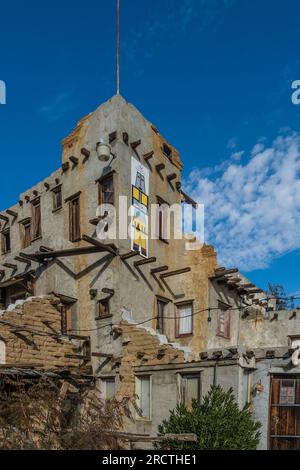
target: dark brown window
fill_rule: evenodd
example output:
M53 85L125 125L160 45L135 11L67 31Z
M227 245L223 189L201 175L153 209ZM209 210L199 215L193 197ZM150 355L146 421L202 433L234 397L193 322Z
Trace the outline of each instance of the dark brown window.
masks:
M165 309L167 305L167 302L160 299L158 299L157 302L157 330L160 334L164 334L165 332L164 315L165 317Z
M53 189L53 210L56 211L62 208L62 193L61 186L58 187Z
M42 236L41 225L41 209L40 200L39 198L32 202L32 240L38 239Z
M157 197L159 208L157 216L157 235L159 239L159 240L163 241L167 243L168 234L169 212L169 204L159 197Z
M217 320L217 335L223 337L227 339L230 339L230 307L223 304L219 302L219 310L217 314L218 315Z
M70 303L62 303L61 306L61 326L62 334L65 335L71 335L73 327L72 322L72 304Z
M179 337L184 336L188 336L193 334L193 303L191 302L185 302L187 303L178 304L177 306L176 317L176 336Z
M5 254L11 251L11 242L10 233L10 229L6 229L2 231L1 236L1 243L2 253Z
M113 174L102 179L99 183L99 204L109 204L114 205L114 187Z
M21 242L22 248L24 248L28 247L31 243L31 219L28 219L20 223Z
M164 155L169 158L170 158L172 154L172 150L167 144L163 144L162 150Z
M69 201L69 225L70 237L70 241L73 242L79 241L81 236L80 227L80 197L75 197L75 198Z
M99 318L105 318L110 316L110 310L109 301L108 299L104 299L100 301L99 302Z

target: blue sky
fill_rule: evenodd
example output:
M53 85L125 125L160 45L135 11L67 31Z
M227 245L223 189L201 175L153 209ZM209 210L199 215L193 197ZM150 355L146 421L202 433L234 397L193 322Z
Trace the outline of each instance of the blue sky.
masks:
M205 202L209 240L216 244L222 262L229 264L238 263L251 279L263 287L270 281L284 284L288 293L300 292L298 269L300 249L300 210L299 163L300 107L291 103L291 83L300 78L299 31L300 4L298 0L277 1L265 0L121 0L122 26L122 68L121 91L123 96L138 107L180 151L185 164L184 174L187 186L194 195ZM44 2L20 0L1 4L0 55L0 79L7 83L7 106L0 106L0 149L2 180L0 207L4 208L16 202L18 194L30 187L59 166L61 157L60 142L73 128L77 121L115 93L115 4L114 0L58 1ZM216 194L227 192L223 203ZM236 218L227 217L233 210Z

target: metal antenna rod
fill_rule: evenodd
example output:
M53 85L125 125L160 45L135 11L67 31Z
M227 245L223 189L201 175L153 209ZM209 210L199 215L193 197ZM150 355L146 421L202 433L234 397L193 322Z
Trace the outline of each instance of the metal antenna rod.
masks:
M117 95L121 94L120 93L120 0L117 0Z

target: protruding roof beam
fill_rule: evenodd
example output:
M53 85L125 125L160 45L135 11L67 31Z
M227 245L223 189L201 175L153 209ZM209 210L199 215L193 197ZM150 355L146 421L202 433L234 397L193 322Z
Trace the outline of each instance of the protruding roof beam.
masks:
M140 253L137 251L132 251L127 253L126 253L120 256L121 260L125 260L138 256L140 256Z
M209 278L212 280L220 279L227 275L232 274L239 272L240 271L236 268L232 268L234 269L223 270L217 271L218 270L214 271L217 273L213 276Z
M118 249L115 245L111 244L105 244L96 239L86 235L82 235L82 240L87 242L95 246L96 247L98 247L104 251L107 251L116 256L117 254L118 256Z
M191 272L191 268L189 267L185 268L184 268L168 272L160 275L160 278L164 279L165 278L171 277L186 273Z
M8 209L6 211L7 214L15 218L19 217L18 216L18 213L12 210Z
M151 269L151 273L152 275L160 273L168 270L169 268L169 267L165 265L166 266L162 266L155 268Z
M177 178L177 177L176 173L173 173L167 176L168 183L169 182L170 182Z
M145 161L147 162L152 158L154 157L154 151L150 151L152 152L149 152L145 154L144 153L144 157L143 155Z
M157 258L155 257L151 257L153 258L147 258L134 262L134 266L137 267L148 264L156 262Z
M74 165L72 166L77 166L79 161L79 160L78 158L74 156L70 156L69 159L72 163Z
M133 150L136 150L137 147L141 145L141 140L137 140L139 141L132 142L130 145Z

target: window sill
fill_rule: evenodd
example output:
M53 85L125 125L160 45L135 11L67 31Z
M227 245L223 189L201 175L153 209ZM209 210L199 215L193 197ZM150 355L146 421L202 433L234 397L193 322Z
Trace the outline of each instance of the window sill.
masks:
M160 241L168 245L169 245L169 241L166 240L160 237L159 236L159 241Z
M110 319L114 316L112 315L105 315L107 316L97 317L96 316L95 321L105 320Z
M56 213L62 210L62 207L58 207L60 208L53 209L52 212L52 213Z
M191 333L189 333L180 335L176 335L175 337L176 339L185 338L193 336L193 332Z
M217 333L216 336L227 340L230 340L232 338L230 336L226 336L222 334Z
M37 241L42 239L42 236L38 236L40 237L37 237L31 240L31 244L32 244Z

